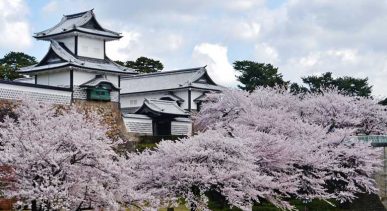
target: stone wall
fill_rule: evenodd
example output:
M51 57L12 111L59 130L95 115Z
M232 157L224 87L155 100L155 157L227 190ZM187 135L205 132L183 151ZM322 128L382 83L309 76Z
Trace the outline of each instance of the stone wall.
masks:
M387 159L387 148L385 147L381 147L383 148L382 151L381 158L383 161L383 165L381 171L376 174L375 177L379 191L378 195L381 197L383 201L387 201L387 162L386 157Z
M101 116L104 124L109 127L108 134L109 138L115 139L120 138L126 141L133 141L136 137L128 133L124 124L119 106L119 103L114 102L92 101L78 100L74 100L73 105L74 105L84 110L88 111L92 110L96 112Z
M91 101L82 100L78 100L74 99L71 106L76 106L83 110L88 111L92 110L96 112L100 115L104 124L109 128L107 134L109 138L115 139L120 138L126 141L137 141L138 137L133 134L128 133L124 124L119 106L119 103L115 102ZM0 99L0 110L9 109L13 109L15 106L15 100ZM0 112L0 117L2 115Z
M41 85L37 85L25 83L16 82L0 81L0 99L17 100L23 98L27 98L43 102L48 102L58 104L71 104L71 91L67 89L58 87L53 87Z

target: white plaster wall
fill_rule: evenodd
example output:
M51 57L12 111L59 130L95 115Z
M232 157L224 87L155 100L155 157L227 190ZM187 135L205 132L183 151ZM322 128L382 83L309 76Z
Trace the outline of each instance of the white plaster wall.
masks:
M181 106L182 109L188 110L188 90L183 90L179 91L175 91L174 94L179 97L183 99L184 101ZM192 110L196 110L197 108L197 106L195 102L194 101L196 98L203 94L203 91L191 90L191 108Z
M58 39L58 42L63 42L66 47L73 53L75 53L75 37L70 37L66 38Z
M165 95L169 93L166 91L167 92L147 93L142 93L130 95L121 95L121 107L124 108L139 107L142 105L145 98L155 99L159 99ZM184 100L180 107L186 110L188 110L188 90L183 90L179 91L174 91L173 93ZM192 111L197 109L197 105L194 101L194 98L195 99L202 95L203 93L202 91L192 90L191 93L191 107ZM131 104L130 101L133 100L137 101L136 105Z
M54 86L65 87L69 87L70 83L70 72L66 71L67 72L58 72L42 74L37 75L37 84Z
M61 72L53 73L49 75L49 85L56 86L69 87L70 85L70 72L66 71L67 72Z
M50 84L49 83L49 74L40 74L38 75L37 76L37 84L46 85Z
M119 77L116 75L110 75L108 74L106 75L108 80L118 87Z
M188 109L188 90L182 90L180 91L175 91L174 94L179 97L183 99L184 101L181 105L180 107L184 109Z
M76 85L80 85L94 78L95 78L96 74L97 73L92 73L81 71L75 70L73 73L73 84Z
M95 78L97 74L98 75L100 74L96 73L92 73L78 70L74 70L73 75L73 81L74 85L80 85L90 80ZM108 80L117 86L118 86L119 77L117 75L107 74L106 75Z
M104 41L102 40L85 37L79 36L78 39L78 55L80 56L89 57L93 58L104 59Z
M196 110L197 110L197 104L193 101L204 93L202 91L192 90L191 93L191 109Z

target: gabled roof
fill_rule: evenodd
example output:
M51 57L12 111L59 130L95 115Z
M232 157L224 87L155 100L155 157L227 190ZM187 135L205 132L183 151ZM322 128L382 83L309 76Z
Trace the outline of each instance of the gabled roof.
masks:
M59 68L69 66L71 66L88 69L104 72L120 73L125 74L138 74L133 69L122 66L112 61L107 57L104 59L97 59L80 57L76 56L64 45L54 40L51 40L50 48L48 52L45 56L39 63L35 65L22 68L18 71L21 73L30 73L46 71L46 70Z
M206 98L206 94L204 93L192 101L197 102L205 101L203 100Z
M134 113L137 114L145 114L156 117L163 116L169 116L173 117L182 116L189 116L189 113L186 112L175 103L177 102L164 100L150 99L145 99L143 105Z
M146 92L160 91L165 90L172 90L191 87L192 88L205 89L211 91L218 91L222 90L222 87L217 85L213 81L209 76L205 67L200 67L196 68L186 69L170 71L166 71L154 73L142 74L125 77L121 79L121 94L126 94ZM205 79L203 83L201 79Z
M98 22L95 17L93 10L83 12L69 15L64 15L60 22L51 28L37 33L36 32L34 37L38 39L48 40L52 37L73 32L76 31L94 35L101 36L108 38L111 40L118 39L122 37L119 33L109 30L103 28Z
M168 98L174 101L179 102L184 102L184 99L180 98L180 97L175 95L175 94L172 93L174 92L169 92L169 93L164 95L160 97L159 98L159 99L164 100L167 98Z
M112 88L112 89L117 90L121 89L118 87L113 83L107 79L106 75L96 75L96 77L95 78L88 81L80 85L80 87L92 88L97 87L97 86L105 83L106 84L110 84Z

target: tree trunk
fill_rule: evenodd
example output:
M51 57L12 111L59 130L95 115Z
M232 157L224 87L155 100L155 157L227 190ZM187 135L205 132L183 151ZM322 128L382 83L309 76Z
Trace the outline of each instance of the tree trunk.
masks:
M193 203L191 203L191 206L190 211L196 211L196 205Z
M38 209L36 200L32 200L31 211L38 211Z

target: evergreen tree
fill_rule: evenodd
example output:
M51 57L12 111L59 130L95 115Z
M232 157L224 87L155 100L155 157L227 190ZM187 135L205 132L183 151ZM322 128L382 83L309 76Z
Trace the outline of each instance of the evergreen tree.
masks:
M240 72L242 74L239 76L237 76L238 81L240 81L243 85L238 87L243 90L250 91L256 90L254 89L259 86L268 87L273 87L277 86L286 87L289 82L283 80L282 74L278 73L278 69L271 64L259 63L252 61L244 60L242 61L236 61L232 64L234 64L234 69Z
M116 63L121 65L127 67L134 69L136 72L143 73L149 73L161 71L164 67L162 63L158 60L151 59L151 58L144 57L140 57L133 61L128 61L124 62L120 61L115 61Z
M4 56L4 57L0 59L0 79L11 80L22 77L17 71L20 68L36 64L37 62L35 57L26 54L21 52L9 52L9 53Z
M355 96L359 96L368 97L371 95L372 87L368 83L368 78L355 78L347 76L335 78L333 78L331 72L327 72L319 76L311 76L303 77L302 80L309 88L305 88L298 90L295 88L300 85L291 85L295 87L292 91L292 88L291 91L297 93L297 91L302 91L304 92L309 91L313 93L320 92L324 89L329 88L336 88L342 93L346 95Z
M387 105L387 98L383 99L382 101L378 102L378 104L386 106L384 105Z

